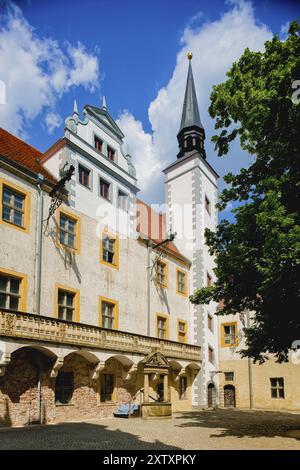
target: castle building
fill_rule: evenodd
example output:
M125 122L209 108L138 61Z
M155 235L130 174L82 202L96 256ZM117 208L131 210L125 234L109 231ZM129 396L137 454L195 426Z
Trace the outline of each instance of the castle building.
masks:
M170 235L165 215L156 212L137 197L138 189L135 169L130 155L123 153L123 134L109 113L104 98L101 107L85 105L82 120L75 101L72 115L66 119L64 135L43 154L2 129L0 133L1 200L0 215L0 425L17 425L36 422L54 422L108 416L119 411L121 405L138 404L142 416L168 416L173 411L190 411L197 400L199 386L197 381L203 367L202 344L193 330L195 321L188 297L193 287L193 256ZM188 80L186 94L190 93Z
M204 231L206 227L215 230L217 223L217 175L207 160L205 150L205 132L200 118L190 57L181 120L178 135L179 153L165 170L166 214L159 213L137 197L139 189L132 157L123 150L124 135L108 111L104 97L101 107L85 105L82 120L75 101L72 115L65 120L64 136L43 153L0 128L0 426L83 420L136 412L145 418L168 416L177 411L190 411L195 407L235 406L248 407L247 382L249 363L236 354L236 339L231 343L235 320L216 319L216 305L194 306L189 301L190 292L214 282L214 261L205 244ZM270 379L265 379L264 386L271 380L272 393L282 399L282 382L283 373L275 368ZM253 391L255 405L269 407L274 402L258 400L258 385ZM298 403L288 398L285 404L293 409ZM284 387L293 385L284 378Z

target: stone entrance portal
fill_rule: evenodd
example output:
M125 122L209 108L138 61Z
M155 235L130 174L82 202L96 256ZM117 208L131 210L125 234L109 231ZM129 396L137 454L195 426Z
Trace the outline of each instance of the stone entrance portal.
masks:
M170 400L169 381L169 373L170 365L166 357L161 352L157 351L150 354L142 361L144 377L144 395L143 393L144 400L142 404L142 418L153 417L170 417L172 413L172 409ZM156 385L156 396L152 396L150 393L150 380L154 383L158 382Z

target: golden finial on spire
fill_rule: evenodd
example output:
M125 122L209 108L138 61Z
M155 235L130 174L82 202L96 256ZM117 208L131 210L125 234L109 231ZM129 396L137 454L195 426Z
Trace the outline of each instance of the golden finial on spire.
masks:
M188 60L191 60L193 56L192 52L188 52L187 55Z

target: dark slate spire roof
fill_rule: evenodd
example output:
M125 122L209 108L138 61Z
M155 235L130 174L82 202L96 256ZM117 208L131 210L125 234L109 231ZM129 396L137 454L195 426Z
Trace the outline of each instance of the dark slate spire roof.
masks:
M182 114L181 123L179 133L184 129L193 126L199 127L203 130L203 126L201 122L200 117L198 106L197 98L195 88L193 75L191 63L191 60L189 60L189 66L186 87L184 100Z

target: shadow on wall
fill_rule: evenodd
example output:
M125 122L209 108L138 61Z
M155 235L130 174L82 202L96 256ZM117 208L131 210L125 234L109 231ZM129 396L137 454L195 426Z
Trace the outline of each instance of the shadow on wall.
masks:
M217 434L210 434L210 437L219 438L228 437L248 437L252 438L265 437L274 437L278 436L285 437L287 431L300 429L300 415L286 412L261 411L217 410L216 411L182 412L180 416L175 418L178 420L176 426L184 428L202 427L203 428L216 428ZM183 418L186 422L179 423Z
M7 432L0 430L0 450L64 450L68 449L77 450L136 450L140 449L151 450L180 450L180 448L168 445L160 441L148 442L144 441L132 433L124 432L119 429L113 430L104 425L87 423L64 423L57 425L32 427L28 428L11 429Z
M9 405L8 400L9 399L5 398L4 399L0 405L1 409L0 414L0 427L6 426L4 427L9 427L13 424L12 423L9 411Z
M55 229L50 229L46 227L44 231L45 236L51 238L54 246L61 259L63 262L66 269L73 269L79 283L83 282L82 281L82 276L77 264L76 260L76 256L72 249L68 250L66 246L66 248L62 248L57 242L57 235L59 228L55 217L51 217L55 225Z

